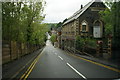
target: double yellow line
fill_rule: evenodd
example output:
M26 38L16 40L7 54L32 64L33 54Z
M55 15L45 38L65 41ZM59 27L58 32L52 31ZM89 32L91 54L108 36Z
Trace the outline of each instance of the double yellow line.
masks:
M26 72L21 76L19 80L26 80L32 71L35 65L39 59L43 52L41 52L41 54L37 56L38 57L34 59L34 60L28 68Z

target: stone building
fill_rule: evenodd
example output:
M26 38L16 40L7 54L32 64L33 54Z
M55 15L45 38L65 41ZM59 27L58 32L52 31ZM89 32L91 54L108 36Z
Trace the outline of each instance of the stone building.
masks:
M57 37L58 47L61 48L61 27L57 28Z
M61 41L62 49L66 49L65 48L73 50L74 48L75 50L75 44L76 36L88 37L92 37L96 39L100 39L99 40L104 36L104 24L102 20L101 21L99 12L105 10L106 7L102 1L98 0L93 0L87 4L83 7L83 5L81 5L81 8L70 17L66 20L62 26L61 33L62 33L61 36Z

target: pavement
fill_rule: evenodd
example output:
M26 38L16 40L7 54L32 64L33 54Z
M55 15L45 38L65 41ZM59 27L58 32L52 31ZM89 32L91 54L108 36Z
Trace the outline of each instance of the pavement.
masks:
M107 65L100 63L99 64L100 60L86 56L80 55L74 55L62 50L58 48L53 47L53 46L49 40L48 40L45 47L42 51L43 52L39 51L35 53L38 54L32 60L34 54L28 55L22 60L15 61L9 64L8 63L6 67L4 64L3 69L3 78L8 78L12 76L11 74L15 74L17 72L16 78L20 78L20 80L27 79L42 78L51 79L55 78L70 79L81 79L79 80L83 79L84 80L89 79L93 80L93 78L99 80L98 78L107 80L108 79L116 79L120 78L120 70L117 69L108 65ZM25 69L21 70L23 66L25 66L28 62L29 60L29 63ZM101 62L103 62L102 60ZM107 63L106 61L105 63Z
M37 50L33 53L31 53L20 58L16 60L13 60L13 61L6 64L2 65L2 79L6 78L4 79L6 80L7 79L16 78L16 77L21 71L27 69L25 68L29 68L28 67L31 63L40 53L43 49L44 48Z

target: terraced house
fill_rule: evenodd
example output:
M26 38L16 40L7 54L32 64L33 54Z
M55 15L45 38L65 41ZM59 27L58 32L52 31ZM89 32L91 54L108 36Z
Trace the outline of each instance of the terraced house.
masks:
M63 45L62 48L64 49L73 50L75 49L77 44L76 41L76 37L84 38L88 38L88 37L93 39L97 41L98 40L102 40L104 36L104 24L102 20L101 21L99 12L105 10L106 6L105 5L102 1L98 0L94 0L90 2L83 7L83 5L81 5L81 8L70 17L68 18L66 22L65 21L62 27L61 34L62 32L61 39L61 45Z

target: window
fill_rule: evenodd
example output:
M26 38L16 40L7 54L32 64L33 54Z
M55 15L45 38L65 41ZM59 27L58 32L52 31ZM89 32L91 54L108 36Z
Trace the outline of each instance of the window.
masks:
M81 31L83 32L87 32L88 30L88 26L86 21L83 21L81 27Z
M101 38L103 33L103 29L102 22L100 20L96 20L94 21L93 34L94 38Z
M82 31L85 32L86 32L86 25L82 25Z
M100 26L100 21L96 20L98 21L95 21L94 26Z

